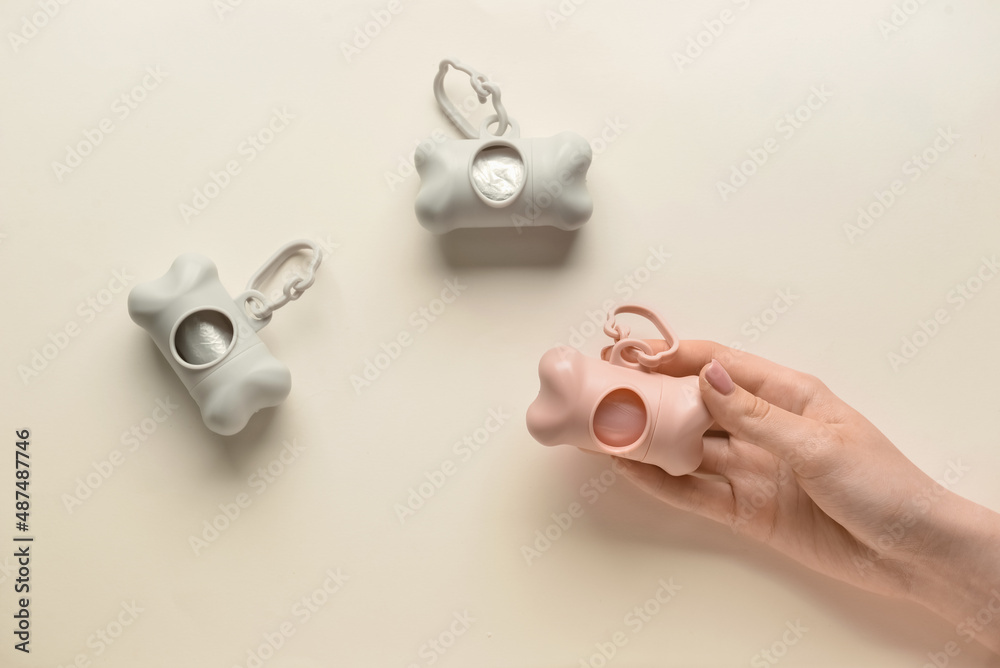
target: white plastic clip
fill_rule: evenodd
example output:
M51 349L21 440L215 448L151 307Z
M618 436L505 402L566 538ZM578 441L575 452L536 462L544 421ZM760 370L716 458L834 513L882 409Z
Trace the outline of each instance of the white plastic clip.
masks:
M446 115L467 138L475 139L482 135L460 114L444 91L444 80L450 67L469 75L471 79L471 84L478 97L481 104L485 104L488 97L492 97L497 125L496 136L502 136L510 125L508 115L501 101L501 94L498 85L488 80L486 76L455 59L443 59L440 64L438 73L434 81L434 94L439 104Z
M249 279L246 290L237 300L244 300L254 318L259 321L268 321L273 312L291 301L297 300L314 282L317 269L322 261L322 250L314 243L307 240L298 240L289 243L277 250ZM312 251L313 257L306 269L305 276L296 275L283 286L282 295L273 301L268 300L259 290L262 285L280 266L297 253L302 251Z

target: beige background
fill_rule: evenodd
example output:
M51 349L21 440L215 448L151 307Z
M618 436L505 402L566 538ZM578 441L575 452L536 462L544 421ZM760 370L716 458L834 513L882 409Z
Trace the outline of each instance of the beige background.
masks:
M778 643L782 665L920 667L956 636L955 629L922 610L845 588L705 521L660 506L616 478L602 494L589 482L608 467L602 459L535 445L524 428L523 413L537 391L536 363L546 348L574 337L589 355L604 345L587 316L628 297L660 307L683 337L713 337L816 374L881 427L919 466L938 479L960 462L956 491L996 509L1000 281L975 284L975 298L960 304L954 291L1000 250L999 7L987 1L916 3L876 2L562 2L497 1L389 4L247 0L227 10L210 0L133 3L13 0L1 11L0 278L6 288L2 376L6 500L13 481L13 430L31 428L32 654L12 651L13 559L0 559L0 664L16 666L246 666L267 636L292 632L263 664L271 668L332 666L582 666L619 633L615 666L770 666L758 653ZM460 57L501 83L508 108L527 138L573 129L599 148L589 176L596 214L575 239L549 233L435 239L418 225L411 208L420 182L404 165L417 142L437 131L458 137L434 104L431 82L441 57ZM292 395L234 438L215 437L203 427L195 406L143 331L129 321L122 287L161 276L177 253L193 250L212 257L233 294L279 245L301 235L321 241L330 251L312 291L276 315L261 337L294 374ZM769 138L777 152L725 202L716 185ZM414 339L368 388L356 393L349 379L403 332ZM203 211L186 222L179 208L233 159L241 170ZM530 566L521 551L575 502L584 513ZM448 461L454 474L404 523L395 508ZM948 319L910 361L894 368L889 359L940 308ZM52 164L103 123L111 130L73 172L58 177ZM250 504L197 556L189 540L239 498ZM852 242L845 228L899 179L893 206ZM267 126L276 110L295 116L253 160L240 144ZM640 630L629 612L656 594L662 580L681 589ZM917 180L905 164L949 130L957 136ZM491 408L511 415L476 453L453 445L485 426ZM791 135L780 120L808 101L814 86L831 93ZM450 279L467 286L433 323L417 323ZM374 18L393 17L349 62L341 48ZM36 376L22 372L66 327L75 333ZM963 644L951 666L1000 665L979 647ZM13 546L13 501L4 500L0 541ZM681 67L676 59L705 28L702 53ZM460 101L472 94L465 79L453 74L447 88ZM655 272L643 269L653 247L671 255ZM769 313L779 290L794 296L786 313ZM796 622L807 630L783 648L783 634ZM301 449L277 464L287 442ZM122 439L135 426L146 440ZM157 400L178 405L167 417Z

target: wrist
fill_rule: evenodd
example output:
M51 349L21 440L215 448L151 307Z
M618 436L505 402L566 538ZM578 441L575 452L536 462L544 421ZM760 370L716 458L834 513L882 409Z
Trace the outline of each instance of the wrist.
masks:
M977 640L1000 654L1000 514L950 492L929 513L926 537L920 550L914 557L909 597L948 620L955 625L956 642L959 646Z

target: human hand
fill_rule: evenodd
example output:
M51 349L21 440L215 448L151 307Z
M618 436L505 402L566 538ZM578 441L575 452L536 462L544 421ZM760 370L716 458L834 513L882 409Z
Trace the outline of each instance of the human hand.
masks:
M814 377L712 342L682 341L678 353L656 370L673 376L698 375L701 394L719 429L728 433L728 439L706 439L704 459L697 475L674 477L651 465L620 459L627 477L647 492L673 506L696 513L731 527L735 532L758 540L821 573L872 592L918 601L957 624L956 629L1000 652L1000 614L992 627L969 623L1000 588L1000 515L948 491L913 464L876 427ZM660 350L664 342L648 341ZM1000 597L997 593L996 611L1000 613Z

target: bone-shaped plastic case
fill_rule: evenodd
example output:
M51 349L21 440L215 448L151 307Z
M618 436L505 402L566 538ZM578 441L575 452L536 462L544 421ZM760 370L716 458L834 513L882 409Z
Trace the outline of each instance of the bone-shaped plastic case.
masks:
M215 263L200 254L185 254L178 257L162 277L136 286L128 297L128 309L131 319L146 330L200 408L203 421L210 430L223 435L232 435L242 430L256 411L280 404L290 392L291 378L288 368L273 356L256 332L270 320L255 320L247 315L244 298L233 299L221 284Z
M520 139L517 123L512 121L509 136L493 136L486 131L487 119L480 130L480 138L424 142L415 154L415 166L422 181L415 205L416 216L424 227L435 233L444 233L459 228L521 227L550 226L569 231L580 228L592 215L593 203L586 184L586 175L592 160L592 151L589 143L576 133L567 131L548 138Z
M582 449L657 465L671 475L686 475L696 470L703 459L703 438L713 421L701 398L696 375L679 378L649 371L616 365L603 360L585 356L573 348L562 346L548 350L539 363L540 393L527 410L527 426L531 435L543 445L572 445ZM602 403L620 399L623 392L643 409L643 427L634 442L620 445L603 442L595 432L594 419Z

